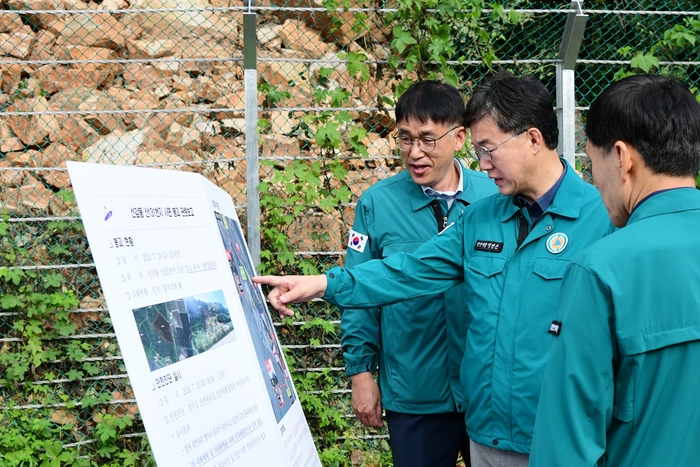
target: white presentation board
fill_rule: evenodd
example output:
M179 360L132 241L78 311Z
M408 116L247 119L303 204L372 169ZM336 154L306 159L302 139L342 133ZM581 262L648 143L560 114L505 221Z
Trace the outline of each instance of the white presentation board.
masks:
M250 280L255 273L231 197L197 173L73 162L66 163L87 237L127 371L156 461L159 466L210 467L267 465L305 467L321 465L260 287Z

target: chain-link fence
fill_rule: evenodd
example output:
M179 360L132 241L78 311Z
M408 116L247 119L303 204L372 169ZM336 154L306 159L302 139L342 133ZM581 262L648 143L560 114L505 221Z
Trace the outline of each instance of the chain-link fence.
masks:
M367 187L402 170L391 140L394 102L409 81L433 76L453 80L466 95L496 68L540 76L555 96L561 42L569 12L589 16L575 68L576 121L581 122L592 99L612 81L628 72L659 71L680 75L697 93L700 77L695 43L700 33L700 15L694 1L591 1L579 12L568 3L514 1L485 8L481 2L398 2L279 0L242 6L225 0L101 0L6 0L0 13L0 291L0 458L8 465L21 465L21 460L65 456L63 463L84 455L99 464L147 462L149 450L84 235L65 167L66 159L199 172L231 194L257 245L252 245L267 272L312 272L343 262L345 236L352 223L355 200ZM318 446L328 464L379 465L387 448L385 431L365 429L353 418L340 344L338 311L321 303L301 307L295 320L277 326ZM590 178L580 123L574 127L576 167L585 178ZM245 88L252 71L254 89Z

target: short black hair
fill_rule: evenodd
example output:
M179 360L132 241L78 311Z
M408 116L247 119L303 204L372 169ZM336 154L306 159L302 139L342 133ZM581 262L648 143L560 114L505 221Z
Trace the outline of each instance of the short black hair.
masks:
M530 75L516 76L507 71L500 71L494 75L486 82L475 88L465 110L463 123L467 128L473 123L487 116L492 117L502 132L516 134L533 127L538 129L542 133L545 144L550 149L557 149L559 132L557 117L554 109L552 96L543 83L535 77Z
M623 141L636 149L647 167L655 173L678 177L695 176L700 166L700 104L684 84L675 77L665 77L658 75L634 75L613 83L600 94L592 104L588 112L585 130L588 140L591 144L602 149L605 154L609 153L617 141Z
M454 86L436 81L427 80L413 83L401 96L398 101L395 110L396 122L399 123L414 118L425 124L428 120L438 124L455 125L462 125L462 116L465 107L462 95Z

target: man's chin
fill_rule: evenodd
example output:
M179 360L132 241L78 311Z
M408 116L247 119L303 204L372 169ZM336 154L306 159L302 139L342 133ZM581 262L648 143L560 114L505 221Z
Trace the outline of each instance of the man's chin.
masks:
M497 187L500 194L506 196L510 196L514 194L512 189L510 187L503 185L498 185Z
M429 186L432 184L432 180L427 176L427 172L424 174L419 175L413 172L415 171L409 169L409 173L413 182L419 185L424 186Z

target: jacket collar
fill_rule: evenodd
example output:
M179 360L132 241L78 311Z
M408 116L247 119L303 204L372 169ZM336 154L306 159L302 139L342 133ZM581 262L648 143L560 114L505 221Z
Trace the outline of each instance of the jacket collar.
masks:
M546 213L574 219L580 216L584 196L585 184L586 184L565 160L561 159L564 164L567 164L565 176L556 194L552 203L546 211ZM514 195L509 197L509 202L505 203L506 204L501 221L506 222L522 209L518 205Z
M700 210L700 191L694 188L687 187L677 188L678 189L663 190L652 194L641 203L637 205L631 214L627 224L628 225L646 218L652 217L663 214L680 212L691 210Z
M408 181L410 185L409 190L408 188L412 210L415 212L425 207L431 203L433 199L425 194L420 186L413 182L409 175ZM465 205L475 202L478 198L474 189L469 180L469 174L459 160L455 158L456 163L460 166L462 173L463 190L459 197L455 199L455 202L459 202Z

